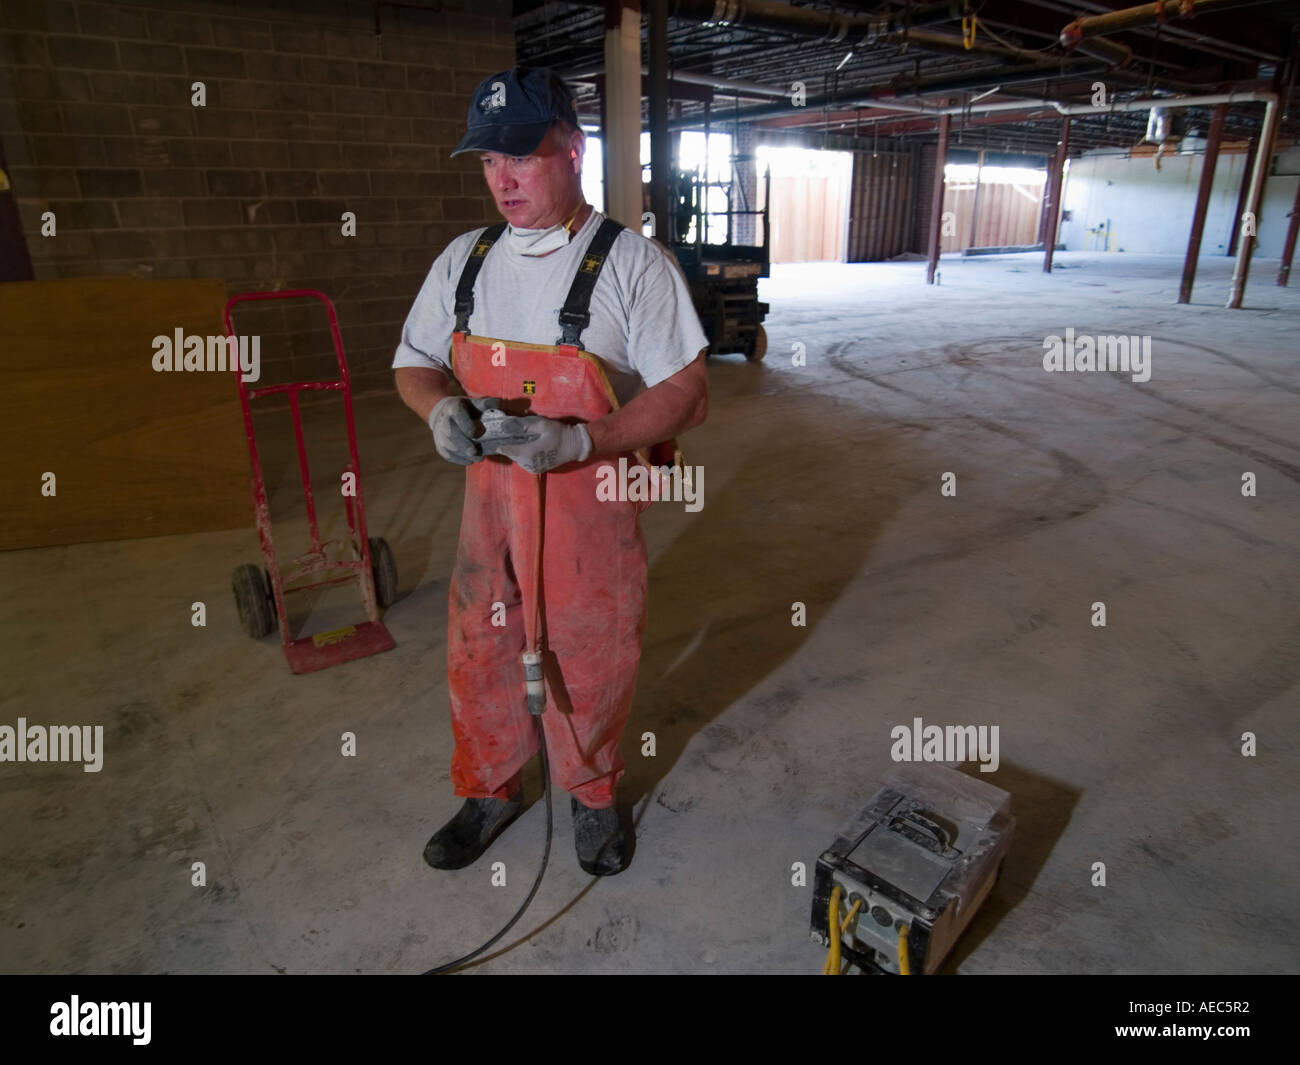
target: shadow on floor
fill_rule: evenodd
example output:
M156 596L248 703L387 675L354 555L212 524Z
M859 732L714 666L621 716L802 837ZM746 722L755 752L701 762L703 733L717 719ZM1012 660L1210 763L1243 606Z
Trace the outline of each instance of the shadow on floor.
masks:
M992 891L960 937L951 953L937 972L940 976L956 974L963 963L997 927L1001 920L1025 899L1068 824L1081 793L1045 777L1033 774L1003 760L996 775L996 786L1011 794L1011 812L1016 821L1013 838ZM971 777L979 779L978 767L969 763L957 768ZM1088 869L1081 869L1079 876L1087 875Z
M865 423L860 413L828 402L823 413L815 418L802 411L783 411L766 421L743 466L723 484L712 487L705 477L705 505L651 569L649 616L639 674L638 689L623 747L629 767L621 785L621 802L638 803L669 774L694 735L743 698L799 651L820 617L861 570L880 533L892 520L897 503L896 483L913 478L896 436ZM782 716L780 700L762 700L740 724L760 729ZM888 471L863 494L861 469ZM641 736L654 732L656 757L640 757ZM806 605L807 626L792 625L794 603ZM845 476L844 455L859 469ZM706 456L689 460L709 468ZM823 549L827 540L837 545L835 552Z

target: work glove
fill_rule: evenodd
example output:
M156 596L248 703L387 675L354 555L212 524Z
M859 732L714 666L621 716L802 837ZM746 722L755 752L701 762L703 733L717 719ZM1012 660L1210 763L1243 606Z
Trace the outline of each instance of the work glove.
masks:
M585 424L570 425L540 416L510 416L499 410L484 412L482 437L478 441L484 454L499 454L508 457L530 473L539 474L566 464L585 460L591 452L591 440Z
M479 419L484 411L498 409L500 402L495 396L476 399L462 396L448 396L439 401L432 410L427 423L433 433L436 450L443 458L458 465L467 466L480 461L486 454L475 439L483 433Z

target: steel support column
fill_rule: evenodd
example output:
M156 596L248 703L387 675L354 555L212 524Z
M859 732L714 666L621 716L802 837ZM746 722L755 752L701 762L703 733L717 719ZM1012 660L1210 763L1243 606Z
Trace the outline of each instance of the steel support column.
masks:
M1227 104L1215 105L1209 130L1181 283L1178 302L1185 304L1190 302L1195 277L1207 210L1212 190L1214 178L1227 111Z
M1070 126L1070 116L1062 118L1061 135L1049 182L1050 203L1047 213L1044 238L1045 244L1044 272L1050 273L1052 269L1054 249L1058 232L1065 163L1068 158Z
M951 116L946 114L938 118L938 135L934 178L932 186L932 194L926 279L927 284L934 284L939 257L945 184L945 166L951 120Z
M671 145L668 126L668 89L667 0L650 0L648 114L650 137L651 174L650 189L650 210L653 216L653 236L663 244L670 240L670 201Z
M1296 195L1289 217L1290 220L1282 254L1281 264L1277 278L1277 285L1282 286L1288 285L1292 261L1297 241L1297 235L1300 230L1300 184L1298 184Z
M1281 110L1273 97L1266 105L1259 135L1259 147L1251 169L1251 177L1245 214L1250 218L1250 233L1243 228L1233 273L1231 294L1226 308L1240 310L1260 223L1259 217L1263 188L1272 154L1272 148L1278 120Z
M605 127L602 131L605 168L605 214L639 233L641 224L642 204L640 153L641 114L640 0L605 0Z
M986 156L985 149L980 149L978 154L977 171L973 198L969 238L967 244L967 248L978 246L976 241L978 221L982 171Z

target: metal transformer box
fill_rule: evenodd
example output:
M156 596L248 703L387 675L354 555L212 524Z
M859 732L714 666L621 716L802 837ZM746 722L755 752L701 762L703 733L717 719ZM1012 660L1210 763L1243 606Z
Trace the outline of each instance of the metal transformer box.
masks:
M841 955L867 974L898 973L899 929L908 925L907 953L911 973L934 973L991 890L1011 841L1014 825L1009 794L977 778L941 765L907 764L892 772L867 807L840 832L832 846L819 857L816 867L812 913L812 938L827 947L830 942L829 902L835 884L842 886L843 914L860 898L862 905L842 936Z

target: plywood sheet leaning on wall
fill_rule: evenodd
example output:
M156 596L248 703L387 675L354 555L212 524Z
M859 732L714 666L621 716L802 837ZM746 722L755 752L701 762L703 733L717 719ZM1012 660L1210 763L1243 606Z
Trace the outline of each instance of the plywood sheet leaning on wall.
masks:
M0 283L0 439L4 520L0 524L0 549L152 536L252 526L248 458L234 372L159 372L154 369L155 336L221 336L225 288L220 280L151 280L106 278Z

